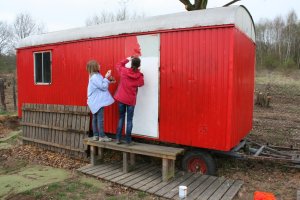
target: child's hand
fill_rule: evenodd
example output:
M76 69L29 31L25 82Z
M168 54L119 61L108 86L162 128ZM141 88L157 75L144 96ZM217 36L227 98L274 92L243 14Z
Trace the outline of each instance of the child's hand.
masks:
M116 81L114 77L112 76L109 78L111 84L112 83L116 83Z
M105 76L105 78L107 78L108 79L111 75L111 70L108 70Z

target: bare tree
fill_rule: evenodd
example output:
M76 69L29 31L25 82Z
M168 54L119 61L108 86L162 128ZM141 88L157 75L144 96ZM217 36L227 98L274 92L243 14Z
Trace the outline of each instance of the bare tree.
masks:
M17 39L22 39L29 36L30 35L34 34L43 33L43 32L45 28L43 24L37 24L30 14L26 13L21 13L17 15L14 24L14 33Z
M184 4L187 11L197 10L206 9L207 4L207 0L195 0L194 4L191 3L190 0L180 0L180 2L182 2Z
M209 0L195 0L193 5L190 1L191 0L178 0L184 4L187 11L199 10L206 9L208 1ZM222 6L224 6L225 7L230 5L238 1L241 1L239 0L233 0L228 3Z
M300 23L298 19L297 14L293 11L291 11L284 20L280 15L273 20L261 20L256 26L256 30L257 58L258 66L263 67L267 67L271 69L274 69L278 67L290 69L297 67L300 68L300 45L299 47L300 39Z
M3 22L0 21L0 55L3 54L4 54L9 51L9 47L10 48L13 36L12 30L10 26L7 23Z
M119 8L116 13L112 12L107 12L103 11L99 14L101 15L95 15L90 18L89 17L86 21L86 26L88 26L106 23L117 21L122 21L126 20L143 18L144 16L144 14L138 14L135 12L130 13L128 9L128 6L129 0L121 0L117 3L119 3Z

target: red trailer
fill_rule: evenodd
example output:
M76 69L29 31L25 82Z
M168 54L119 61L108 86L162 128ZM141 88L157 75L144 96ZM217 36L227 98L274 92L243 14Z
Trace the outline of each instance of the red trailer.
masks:
M70 105L86 105L86 92L88 80L88 75L85 68L89 59L97 59L101 64L101 74L110 69L118 81L118 75L114 68L116 63L132 53L134 49L140 48L142 53L142 69L145 79L145 85L139 91L135 113L133 135L170 144L177 144L193 149L201 149L223 151L229 151L238 144L252 129L255 59L255 32L253 20L247 9L241 5L158 16L134 21L124 21L49 33L26 38L20 42L17 51L18 96L19 116L22 116L21 108L23 103L57 104ZM211 162L210 156L202 152L190 152L184 157L185 167L193 171L199 170L199 166L206 162L201 169L203 173L208 170L206 166ZM117 104L105 108L105 131L114 134L116 130L118 115ZM111 86L110 91L114 95L117 84Z

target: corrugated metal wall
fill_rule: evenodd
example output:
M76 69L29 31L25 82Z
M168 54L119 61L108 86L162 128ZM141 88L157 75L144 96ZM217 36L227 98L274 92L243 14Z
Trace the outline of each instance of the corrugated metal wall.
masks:
M124 49L124 38L111 38L109 39L97 40L64 44L47 46L38 48L19 50L17 54L18 64L17 72L18 70L19 104L19 114L21 117L21 107L22 103L58 104L69 105L86 105L87 95L88 74L86 71L86 63L91 59L95 59L99 61L101 66L101 74L104 74L108 69L112 69L112 73L117 77L118 77L114 68L115 64L120 60L123 59L124 53L122 50ZM52 83L49 85L35 85L34 82L33 51L52 50ZM115 105L105 108L105 129L109 132L115 132L118 109L116 103ZM109 87L111 92L113 95L118 84L114 84Z
M239 30L235 29L234 34L234 54L233 75L232 114L232 118L231 123L232 129L229 134L231 137L228 143L227 149L229 149L235 145L251 131L252 127L253 112L254 100L254 87L255 65L255 44L250 40Z
M160 120L160 140L191 146L199 146L204 148L221 149L225 149L226 127L227 123L228 83L230 59L230 54L232 54L232 35L233 27L220 27L220 28L196 30L161 34L161 65Z
M221 27L215 27L167 32L160 33L161 42L161 54L159 112L159 140L166 142L211 149L228 150L248 133L252 125L252 114L253 104L249 105L253 100L253 81L255 46L244 34L239 32L231 25ZM112 37L110 38L54 45L37 48L18 50L18 54L19 114L21 114L21 103L61 104L70 105L86 105L86 91L88 80L88 75L85 68L88 60L95 59L101 62L101 73L104 74L108 69L112 69L114 75L118 78L113 66L120 60L124 58L125 37ZM40 86L34 85L33 59L33 51L52 50L52 85ZM105 131L115 133L118 117L117 103L105 109ZM117 85L112 85L109 89L113 95ZM251 102L247 99L252 97ZM242 87L246 87L245 92Z

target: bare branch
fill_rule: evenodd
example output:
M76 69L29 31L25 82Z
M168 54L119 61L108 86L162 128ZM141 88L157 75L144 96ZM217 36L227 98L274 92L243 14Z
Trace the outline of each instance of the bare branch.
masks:
M7 23L3 22L0 21L0 54L3 54L9 51L11 44L13 36L12 30L10 26Z
M136 12L130 13L128 9L128 6L129 0L121 0L117 3L119 3L119 8L117 12L116 13L112 12L108 12L102 11L99 15L95 15L90 18L89 17L86 21L86 26L88 26L106 23L117 21L122 21L132 19L136 19L143 18L144 16L144 14L137 14Z
M195 0L195 3L194 4L190 4L192 3L188 0L178 0L181 2L185 5L186 10L190 11L195 10L197 10L206 9L207 5L207 0Z

